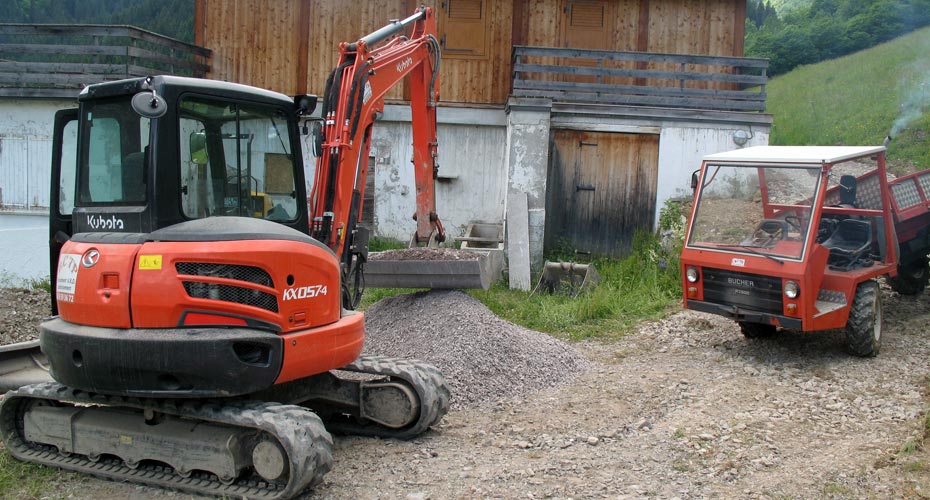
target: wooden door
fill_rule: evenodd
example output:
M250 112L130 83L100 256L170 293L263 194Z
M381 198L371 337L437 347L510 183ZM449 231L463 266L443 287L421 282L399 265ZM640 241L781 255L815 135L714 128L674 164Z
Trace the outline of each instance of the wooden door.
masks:
M549 165L546 210L545 251L569 251L596 256L622 256L629 253L636 230L652 231L656 200L659 136L650 134L605 133L566 130L558 130L554 132Z

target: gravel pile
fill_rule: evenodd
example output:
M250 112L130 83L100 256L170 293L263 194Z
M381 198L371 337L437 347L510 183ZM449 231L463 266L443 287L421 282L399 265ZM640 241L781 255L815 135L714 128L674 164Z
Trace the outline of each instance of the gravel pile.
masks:
M50 294L43 290L33 290L18 288L0 288L0 345L4 345L38 338L38 326L42 318L51 315Z
M434 248L423 247L419 248L414 248L396 249L379 252L373 252L369 254L369 260L398 260L402 261L413 260L431 261L438 260L450 260L454 261L463 260L478 260L481 256L481 254L469 251L465 251L447 248Z
M462 409L517 396L566 381L589 367L585 356L573 347L548 335L523 328L498 317L477 300L463 292L435 290L391 297L374 304L366 313L366 335L365 354L414 358L434 364L445 374L452 393L454 409Z

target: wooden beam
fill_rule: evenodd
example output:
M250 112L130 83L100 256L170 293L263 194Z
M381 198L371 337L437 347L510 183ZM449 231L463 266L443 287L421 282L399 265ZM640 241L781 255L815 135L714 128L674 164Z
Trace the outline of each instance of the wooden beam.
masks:
M514 71L520 73L539 73L569 75L579 75L613 77L648 78L658 79L700 81L739 83L750 85L762 85L767 82L767 78L763 76L743 74L708 73L681 71L668 71L613 68L604 68L581 66L548 65L542 64L522 64L515 64Z
M518 92L524 97L546 97L566 102L589 102L605 104L679 108L725 111L764 111L766 103L753 101L740 101L688 98L681 98L608 94L595 94L580 92L569 92L537 90L522 90Z
M106 46L84 45L44 44L12 43L5 44L0 44L0 54L8 54L23 55L30 54L83 55L98 55L121 56L127 55L127 46Z
M520 56L540 56L613 60L678 63L683 64L699 64L715 66L731 66L751 68L767 68L769 64L768 59L722 56L716 56L628 51L612 51L581 49L572 49L552 47L537 47L519 46L514 48Z
M703 97L717 99L764 101L767 96L764 92L757 92L730 90L700 89L690 88L625 85L591 83L527 80L514 80L514 87L518 92L525 90L572 91L580 91L593 93L666 96L678 96Z
M194 21L193 26L195 43L200 46L204 46L204 38L206 26L205 21L205 15L206 9L205 0L195 0L194 5L195 8L194 13Z
M640 0L639 7L637 39L636 42L636 50L640 52L648 52L649 31L650 9L649 0ZM635 69L644 70L648 69L648 63L644 61L637 61L635 65ZM637 79L635 82L636 85L647 85L646 79Z
M295 28L298 34L298 48L296 71L294 83L295 94L299 94L306 93L309 88L309 60L310 28L312 12L311 0L298 0L300 3Z
M732 0L736 3L735 7L734 30L734 40L733 55L741 58L744 54L746 9L747 9L747 0Z

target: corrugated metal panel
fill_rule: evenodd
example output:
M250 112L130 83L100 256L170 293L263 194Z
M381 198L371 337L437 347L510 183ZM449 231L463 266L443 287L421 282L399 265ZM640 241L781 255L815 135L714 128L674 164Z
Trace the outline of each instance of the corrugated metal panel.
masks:
M24 209L31 210L48 208L50 176L51 141L47 139L0 137L0 173L0 207L7 209Z
M506 131L504 127L440 124L438 133L440 176L436 186L437 210L450 238L462 235L467 224L474 220L498 222L503 219L503 201L506 188L506 174L503 160L505 153ZM410 160L412 153L412 136L409 123L392 122L380 124L374 129L372 151L375 158L375 213L376 235L406 241L416 226L410 218L415 211L415 196L413 170Z
M0 144L0 164L6 168L0 169L0 206L7 208L25 208L28 197L27 180L28 145L27 140L4 138Z
M33 139L28 141L27 192L28 209L48 209L50 197L51 166L52 140Z

